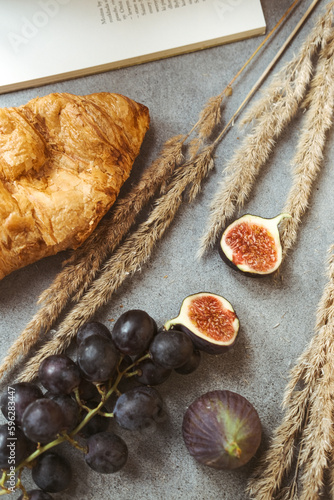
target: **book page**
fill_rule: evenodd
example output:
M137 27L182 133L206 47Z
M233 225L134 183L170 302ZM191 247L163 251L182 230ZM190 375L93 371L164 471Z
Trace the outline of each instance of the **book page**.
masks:
M193 50L199 49L264 32L265 24L260 0L28 0L12 0L6 3L6 7L0 6L0 54L3 66L7 70L0 73L0 92L17 82L41 82L54 81L67 75L72 76L134 64Z

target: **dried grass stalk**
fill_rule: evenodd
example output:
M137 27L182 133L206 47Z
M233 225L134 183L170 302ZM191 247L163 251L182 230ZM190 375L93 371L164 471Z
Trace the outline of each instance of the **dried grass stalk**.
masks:
M143 174L138 184L124 198L117 200L110 217L103 219L100 224L88 240L75 252L65 268L57 276L49 288L43 292L38 301L43 304L10 348L0 367L0 378L6 372L12 369L22 356L26 355L42 334L45 335L52 327L70 301L78 301L95 278L103 262L117 247L134 223L137 215L159 189L165 189L165 185L175 169L183 160L182 148L184 140L184 135L171 138L165 143L159 156Z
M80 301L67 316L52 339L44 345L30 361L20 375L19 380L24 381L32 380L37 374L40 363L46 356L64 351L69 345L80 326L91 319L97 310L107 303L115 291L121 286L125 279L132 275L144 265L150 257L154 247L170 225L182 202L185 190L189 187L191 200L199 193L201 183L213 167L213 152L212 147L207 147L195 161L191 160L178 169L166 192L157 202L147 220L141 224L135 232L126 238L124 242L106 263L100 277L96 279L90 288Z
M303 431L301 445L301 450L299 467L302 471L301 478L301 489L300 500L318 500L323 490L324 482L324 473L329 464L329 460L330 452L334 443L333 418L334 403L333 401L334 379L332 366L332 362L334 351L334 347L332 343L328 347L326 364L322 368L322 372L321 376L317 381L315 389L309 400L309 405L310 409L308 422Z
M233 215L237 207L241 208L248 197L261 168L265 163L273 149L277 139L296 114L305 95L310 82L313 69L313 59L320 49L326 46L332 34L333 8L334 2L330 2L325 14L320 17L298 53L274 78L268 89L260 100L253 106L245 117L244 122L254 121L253 132L246 136L241 146L227 166L224 179L219 185L218 190L211 205L207 231L202 237L198 254L200 258L214 245L227 222Z
M148 200L158 185L162 182L161 193L165 190L168 179L168 172L181 163L182 153L182 148L193 133L197 134L195 138L188 143L188 153L194 163L201 162L201 151L221 121L221 107L224 97L232 95L232 85L266 42L288 16L299 0L295 0L282 17L221 93L217 97L211 97L201 112L197 122L186 135L175 137L166 142L160 155L144 175L138 187L127 197L117 203L111 219L105 218L86 244L73 255L64 271L60 273L54 282L41 296L39 300L43 305L30 322L13 345L0 368L0 377L7 371L14 367L19 358L25 355L36 342L41 334L46 334L64 311L70 301L78 302L97 274L103 261L115 249L131 226L137 213ZM193 186L190 196L196 196L196 182ZM212 152L223 134L212 144Z
M221 121L221 107L224 97L232 95L232 86L238 78L255 57L261 49L278 28L287 18L299 1L300 0L294 0L294 1L272 29L261 42L257 48L251 55L220 94L209 99L200 114L199 119L193 127L188 135L189 136L195 129L197 132L197 136L189 143L189 152L190 156L194 157L205 143L213 135L215 128L219 126ZM319 0L314 0L307 13L305 19L311 12ZM274 59L271 65L274 65L281 53L285 50L286 46L284 46ZM300 26L296 26L296 30L291 36L291 40L298 30ZM226 131L218 136L218 143L225 132ZM250 93L251 96L257 88L257 86Z
M248 492L251 498L258 500L273 500L280 491L284 479L291 469L294 460L295 446L296 440L300 434L307 410L308 398L308 391L298 393L297 391L289 407L286 411L284 419L280 426L275 430L270 447L253 477L248 487ZM294 484L288 489L293 491Z
M195 157L203 145L209 140L213 133L216 127L218 127L221 121L221 110L222 102L226 94L227 93L223 92L216 96L210 98L204 107L200 114L199 119L197 123L193 128L197 133L196 137L190 142L189 147L189 153L190 157Z
M327 44L321 52L315 76L312 81L310 90L305 103L309 108L307 112L305 124L300 137L294 162L293 182L283 212L290 213L292 217L283 221L281 225L281 238L284 256L293 245L297 237L297 230L302 217L308 207L314 181L321 167L323 158L323 152L326 140L326 134L332 124L334 101L334 30L332 30L332 41Z
M328 262L328 271L329 281L321 297L316 314L316 318L315 331L318 332L312 339L308 347L299 358L295 366L291 371L289 383L287 385L283 402L283 407L288 408L292 400L295 396L295 389L300 381L303 380L305 387L303 391L307 397L314 391L314 384L321 374L321 368L326 364L326 350L329 342L331 342L331 336L328 336L328 328L334 321L334 245L330 248Z
M285 413L281 424L275 431L270 448L263 458L259 467L249 483L248 491L252 499L259 500L272 500L280 497L280 493L286 490L282 488L283 482L295 464L292 483L287 490L296 491L297 479L301 478L301 489L300 498L304 500L319 499L322 490L324 473L329 464L329 454L334 443L333 439L334 435L332 421L334 409L333 405L334 373L332 368L334 349L334 245L331 245L328 263L328 271L329 279L319 303L317 316L322 318L321 323L316 323L315 334L308 347L300 357L291 373L290 380L287 386L283 403ZM294 454L296 448L300 449L298 459L294 462ZM298 389L298 385L302 385L303 389Z
M333 500L334 498L334 472L333 453L333 449L332 447L331 454L331 461L329 477L330 488L329 489L330 498Z
M221 122L221 105L223 100L226 95L225 89L222 93L215 97L211 97L208 101L206 105L200 114L199 124L197 132L200 139L209 139L213 132L216 126L218 126Z

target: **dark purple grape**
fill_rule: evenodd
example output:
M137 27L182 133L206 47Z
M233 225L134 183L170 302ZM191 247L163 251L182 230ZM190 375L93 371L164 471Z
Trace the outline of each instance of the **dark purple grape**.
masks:
M33 442L47 443L54 440L59 432L64 429L64 420L63 413L59 405L51 399L43 398L45 399L40 399L33 402L26 408L22 418L22 429L25 435Z
M145 359L137 365L136 370L139 372L136 376L136 380L143 384L148 385L155 386L153 385L158 385L164 382L168 379L170 375L172 370L164 368L160 365L155 364L151 359Z
M27 406L32 402L43 397L43 394L40 388L36 384L25 382L20 382L7 387L7 390L2 394L0 402L1 406L1 410L6 419L14 421L19 425L21 425L23 413Z
M99 394L96 385L89 381L83 378L82 378L78 387L80 400L85 402L94 399L98 398Z
M96 335L94 335L81 342L78 348L78 364L84 378L92 382L98 383L107 381L107 380L111 379L116 370L119 359L119 354L111 341L103 337Z
M103 432L108 430L110 422L110 418L96 413L80 431L80 436L86 438L98 433ZM92 409L96 407L98 404L91 401L90 400L87 404L88 407ZM106 413L108 411L106 407L102 406L101 411ZM87 415L85 414L87 413L83 414L83 418Z
M54 395L50 394L50 398L57 403L60 407L62 411L63 415L63 430L67 432L71 432L78 425L80 413L80 408L78 404L70 395L64 394L58 395Z
M156 324L149 314L144 311L137 309L130 310L121 315L116 322L112 331L112 338L118 350L123 353L132 356L138 355L144 352L148 347L157 330Z
M201 359L201 355L200 351L194 349L193 353L189 359L185 364L180 367L175 369L175 372L186 375L187 374L193 373L198 367L200 363Z
M32 469L32 478L36 485L43 490L49 492L59 492L65 490L69 485L72 478L72 473L70 463L63 457L54 452L46 452L40 456L36 464Z
M41 362L38 373L41 384L50 392L56 394L70 394L79 384L81 379L79 368L73 360L67 356L62 354L57 355L52 355L46 358Z
M13 427L5 424L0 426L0 469L8 469L11 467L16 467L34 451L32 444L24 434L21 429L15 426Z
M85 324L78 329L76 340L78 345L89 337L93 335L98 335L108 339L111 340L111 333L109 329L102 323L98 322L90 322Z
M115 434L110 432L101 432L90 437L87 441L88 452L85 456L86 463L95 471L99 473L106 474L114 473L120 470L126 463L128 456L128 449L124 440Z
M43 492L42 490L33 489L35 490L30 490L27 492L29 500L52 500L52 498L47 492ZM20 500L27 499L23 495L23 494L16 500Z
M156 363L166 368L171 369L178 368L183 365L189 360L193 353L194 347L192 342L187 334L183 332L174 330L159 332L154 338L150 346L149 350L152 360Z
M121 395L117 401L114 410L114 417L116 422L122 427L129 430L139 430L147 428L162 420L164 416L163 403L161 396L155 388L151 387L141 386L129 390Z

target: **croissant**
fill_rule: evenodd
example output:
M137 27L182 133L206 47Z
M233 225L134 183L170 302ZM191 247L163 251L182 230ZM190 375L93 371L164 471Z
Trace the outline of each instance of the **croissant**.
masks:
M109 93L98 93L85 96L78 96L66 93L54 93L44 97L36 98L21 106L0 109L0 279L13 271L45 257L66 249L75 249L83 243L115 201L121 187L129 175L149 125L149 112L147 107L119 94Z

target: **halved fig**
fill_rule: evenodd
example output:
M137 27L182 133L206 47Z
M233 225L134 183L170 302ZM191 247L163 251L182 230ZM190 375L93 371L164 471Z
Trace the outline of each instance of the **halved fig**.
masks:
M260 444L262 432L260 419L256 410L248 400L239 394L226 390L216 390L204 394L195 400L188 408L183 418L182 431L185 444L190 454L199 462L207 466L217 469L235 469L244 465L254 456Z
M220 241L219 252L223 260L233 268L251 276L258 276L271 274L277 270L282 261L282 249L278 225L283 219L291 217L290 214L283 213L275 217L268 219L253 215L247 214L236 220L227 227L224 232Z
M239 320L231 304L223 297L219 295L207 292L201 292L188 296L183 301L178 316L166 322L164 326L165 330L175 329L183 331L189 335L196 348L211 354L219 354L229 349L235 342L239 329Z

